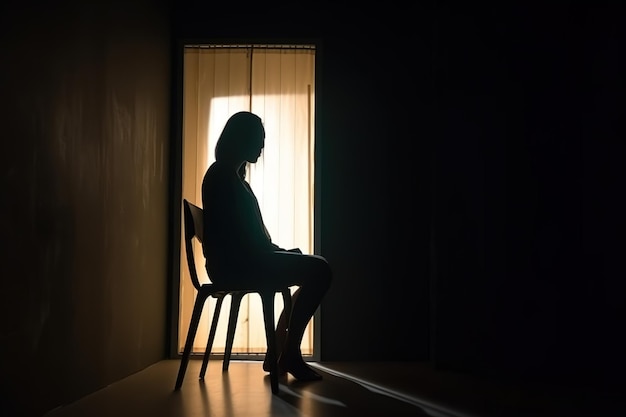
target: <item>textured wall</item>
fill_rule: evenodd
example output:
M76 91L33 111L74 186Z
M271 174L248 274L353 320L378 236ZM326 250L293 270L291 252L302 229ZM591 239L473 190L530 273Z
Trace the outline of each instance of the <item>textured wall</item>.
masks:
M130 3L103 1L53 3L22 8L9 4L2 6L2 47L0 132L3 148L0 180L3 192L0 221L3 243L1 269L2 285L0 357L2 373L1 410L8 408L9 415L36 415L93 391L164 358L166 341L167 231L169 134L170 46L167 9L154 0Z

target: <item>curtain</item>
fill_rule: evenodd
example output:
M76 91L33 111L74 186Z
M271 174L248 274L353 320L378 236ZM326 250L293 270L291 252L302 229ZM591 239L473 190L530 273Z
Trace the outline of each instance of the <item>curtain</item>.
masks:
M228 118L236 112L244 110L254 112L262 118L266 132L265 148L258 162L248 165L247 178L258 199L266 226L275 243L286 248L299 247L305 253L312 253L313 244L314 92L315 49L311 47L295 47L260 45L240 46L189 46L184 49L183 114L183 158L182 197L202 207L201 192L202 179L207 168L215 160L214 150L218 137ZM266 348L261 301L257 294L245 296L241 306L232 353L264 354ZM182 352L195 297L195 289L191 283L185 262L181 262L178 348ZM192 351L204 352L215 302L209 298ZM224 302L215 340L212 351L217 354L224 351L230 299L226 298ZM311 322L303 339L302 354L312 354L313 342L313 323ZM202 256L196 258L201 279L209 281ZM276 297L276 319L282 310L282 297ZM181 259L185 259L184 245L181 245ZM201 253L201 246L197 244L196 250Z

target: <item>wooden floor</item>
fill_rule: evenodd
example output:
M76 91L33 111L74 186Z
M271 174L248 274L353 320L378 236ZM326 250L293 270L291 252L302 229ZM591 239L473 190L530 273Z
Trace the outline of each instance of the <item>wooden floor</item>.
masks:
M301 383L290 377L281 378L279 395L271 395L269 379L258 361L232 361L228 372L222 373L220 361L211 361L204 382L197 378L202 361L191 359L181 391L173 390L180 360L164 360L71 404L52 410L45 417L206 417L210 416L223 417L305 416L309 417L368 416L388 417L421 416L446 417L489 417L588 416L606 417L626 415L613 398L591 398L579 393L573 394L522 390L518 388L498 386L460 375L432 371L428 365L420 363L310 363L325 377L321 382Z

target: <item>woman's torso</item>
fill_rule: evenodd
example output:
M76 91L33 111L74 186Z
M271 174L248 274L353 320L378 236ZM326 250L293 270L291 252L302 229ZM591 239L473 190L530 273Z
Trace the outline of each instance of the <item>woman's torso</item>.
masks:
M212 279L224 271L240 268L262 254L273 251L273 246L264 226L257 200L252 191L234 171L216 161L207 171L204 177L202 187L202 199L204 214L204 236L203 249L207 264L207 268Z

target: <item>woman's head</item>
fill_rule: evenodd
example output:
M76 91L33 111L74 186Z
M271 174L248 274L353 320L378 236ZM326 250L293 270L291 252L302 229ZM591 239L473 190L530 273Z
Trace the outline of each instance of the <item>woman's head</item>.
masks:
M256 162L264 146L265 132L262 120L252 112L242 111L234 114L228 119L216 144L215 153L216 160L235 162L241 162L245 161L253 163Z

